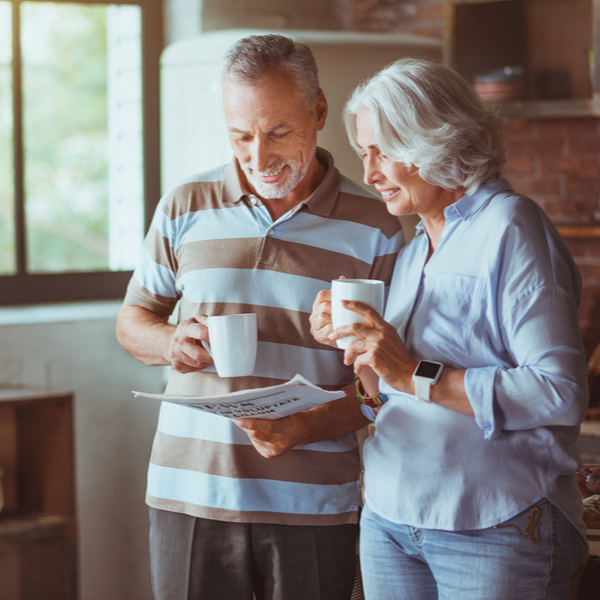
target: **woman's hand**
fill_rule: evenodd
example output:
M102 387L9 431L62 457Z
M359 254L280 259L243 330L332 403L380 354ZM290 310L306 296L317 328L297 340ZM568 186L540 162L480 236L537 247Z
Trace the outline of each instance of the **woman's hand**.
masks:
M397 390L412 394L414 393L414 384L412 376L419 362L409 353L394 327L388 323L373 309L364 303L353 301L343 301L344 307L360 315L366 319L366 324L357 323L341 327L330 334L329 339L333 342L340 338L351 335L359 338L349 345L344 354L344 361L346 365L354 364L354 370L359 376L363 367L369 367L386 383Z
M318 294L313 304L312 312L309 318L310 324L310 331L316 341L337 348L336 343L329 338L333 331L331 311L331 290L321 290Z

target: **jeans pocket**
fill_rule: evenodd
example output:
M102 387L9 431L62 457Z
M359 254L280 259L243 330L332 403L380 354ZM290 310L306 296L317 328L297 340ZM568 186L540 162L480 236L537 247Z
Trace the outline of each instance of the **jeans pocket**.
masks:
M511 528L515 529L522 537L527 538L532 542L536 544L542 540L543 532L550 537L553 544L555 543L554 520L554 507L545 497L543 499L523 511L514 517L498 525L494 526L494 529Z

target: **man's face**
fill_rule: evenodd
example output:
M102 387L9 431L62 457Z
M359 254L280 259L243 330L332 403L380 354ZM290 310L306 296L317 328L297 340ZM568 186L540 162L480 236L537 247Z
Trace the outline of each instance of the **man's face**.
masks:
M315 156L317 132L324 127L326 112L324 98L317 103L317 107L311 112L304 102L291 76L278 73L267 77L257 85L247 85L225 80L223 86L223 104L230 142L235 155L249 183L260 197L267 199L284 198L293 192L308 197L313 190L309 187L316 161Z

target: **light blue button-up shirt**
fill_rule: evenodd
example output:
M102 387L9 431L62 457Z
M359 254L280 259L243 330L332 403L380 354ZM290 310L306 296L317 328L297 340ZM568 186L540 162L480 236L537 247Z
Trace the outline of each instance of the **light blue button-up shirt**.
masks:
M396 327L410 352L416 357L440 362L449 368L466 368L465 388L476 417L466 415L435 405L420 402L380 381L380 390L390 398L376 417L377 433L365 442L366 503L378 514L393 522L426 528L449 530L482 529L505 521L546 496L584 533L581 498L573 475L580 465L575 445L587 401L586 364L576 315L581 285L579 273L564 243L542 210L533 201L515 193L506 180L498 180L484 185L445 209L445 226L438 246L428 262L428 238L420 225L412 242L402 250L397 261L384 318Z

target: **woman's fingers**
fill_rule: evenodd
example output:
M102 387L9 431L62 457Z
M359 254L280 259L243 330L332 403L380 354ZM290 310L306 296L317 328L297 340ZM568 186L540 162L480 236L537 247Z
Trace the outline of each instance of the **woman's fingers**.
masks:
M358 314L366 319L367 321L372 327L379 328L387 324L381 315L374 309L367 304L357 301L342 300L342 305L347 309Z

